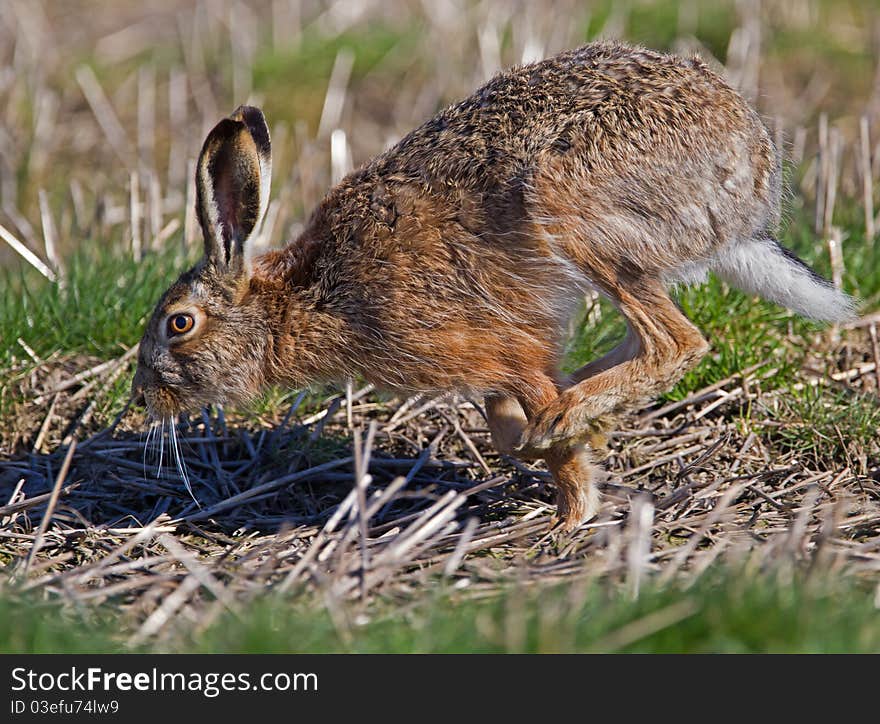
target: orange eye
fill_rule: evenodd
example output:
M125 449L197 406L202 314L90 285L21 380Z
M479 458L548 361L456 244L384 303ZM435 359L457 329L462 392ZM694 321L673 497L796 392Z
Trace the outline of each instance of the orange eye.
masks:
M184 334L190 331L194 325L194 320L192 316L188 314L177 314L168 318L168 332L169 336Z

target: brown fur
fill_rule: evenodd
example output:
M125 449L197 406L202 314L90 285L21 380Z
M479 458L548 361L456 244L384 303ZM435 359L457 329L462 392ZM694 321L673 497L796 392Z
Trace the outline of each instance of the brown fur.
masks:
M702 63L611 43L599 43L501 73L468 99L449 107L333 188L315 211L301 236L283 249L263 254L239 271L229 259L213 262L209 245L202 265L184 275L162 300L146 333L137 382L161 416L187 405L247 397L269 382L293 386L360 376L382 387L406 391L458 390L485 395L491 431L500 450L545 458L559 488L558 514L568 529L594 516L598 503L588 437L599 432L608 416L669 387L707 351L707 343L666 294L666 284L699 275L722 246L763 232L778 219L779 175L777 155L760 120L739 95ZM585 289L595 287L610 298L628 320L629 334L620 347L565 379L559 371L563 332ZM187 342L160 339L168 308L184 303L208 317ZM211 149L228 142L251 156L235 168L254 171L253 150L230 131L213 139ZM250 209L266 200L247 198L243 208ZM214 186L228 188L227 175ZM184 365L173 359L186 351Z

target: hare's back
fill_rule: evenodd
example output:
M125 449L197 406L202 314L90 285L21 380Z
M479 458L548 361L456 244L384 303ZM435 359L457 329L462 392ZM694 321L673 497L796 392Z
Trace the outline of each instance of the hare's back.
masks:
M377 259L389 249L425 260L427 251L410 240L408 218L423 237L432 229L440 240L447 239L444 224L453 224L467 231L469 254L478 257L487 247L542 260L551 255L567 261L612 257L660 274L694 260L704 263L719 246L735 238L747 238L774 218L778 206L779 170L766 128L745 101L701 62L614 43L598 43L503 72L466 99L445 109L384 153L349 176L327 196L317 219L325 219L336 237L344 239L354 226L362 227L350 237ZM452 243L440 241L440 251Z
M554 155L575 155L589 174L612 173L641 155L677 157L682 154L698 154L722 144L740 146L757 133L765 132L759 119L738 94L698 59L687 59L615 43L594 43L544 60L502 72L468 98L440 112L370 164L383 175L484 189L527 176L545 159Z

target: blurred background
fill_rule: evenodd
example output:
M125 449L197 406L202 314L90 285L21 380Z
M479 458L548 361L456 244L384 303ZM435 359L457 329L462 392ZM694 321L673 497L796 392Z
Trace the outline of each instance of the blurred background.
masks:
M189 171L207 129L242 102L263 106L273 134L274 168L273 202L263 240L274 245L288 238L332 181L402 136L446 104L463 97L504 66L538 59L596 38L618 38L680 53L697 53L724 73L731 83L755 102L793 163L794 204L817 204L815 224L826 229L834 220L835 195L866 203L866 176L877 176L879 9L877 3L842 0L656 0L525 2L446 0L154 0L150 3L29 0L4 0L0 9L0 225L26 249L14 255L8 243L0 245L0 264L18 264L28 251L52 274L62 274L66 256L84 240L131 246L136 257L171 241L186 248L196 240L192 216L184 213L192 193Z

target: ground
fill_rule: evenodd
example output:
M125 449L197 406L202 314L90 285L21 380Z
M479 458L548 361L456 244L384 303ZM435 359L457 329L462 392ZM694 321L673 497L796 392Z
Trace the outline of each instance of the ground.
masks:
M874 220L865 207L877 173L872 16L861 4L842 2L691 3L559 4L540 16L527 4L475 2L450 15L440 4L368 3L352 15L340 4L161 3L148 14L133 4L88 20L77 3L12 3L0 15L0 57L14 71L0 82L5 108L0 135L22 141L4 148L1 225L44 263L44 273L0 244L0 575L0 649L8 651L107 650L218 651L880 651L876 614L880 529L880 418L877 325L880 298L880 252L869 231ZM861 299L860 319L846 328L826 328L729 289L717 281L678 292L679 302L712 344L706 360L663 398L622 418L603 453L608 474L600 518L568 536L550 530L553 494L544 467L503 458L492 447L477 399L390 397L355 382L352 389L273 390L247 409L208 409L175 427L195 500L156 434L148 447L143 410L127 405L136 342L157 297L200 247L192 225L189 164L210 124L246 99L266 109L274 145L273 201L264 233L266 245L284 243L339 172L377 152L447 102L466 94L500 66L609 34L707 57L755 102L786 148L788 187L782 241ZM622 333L621 321L606 305L588 298L572 329L567 360L572 367L610 348Z

